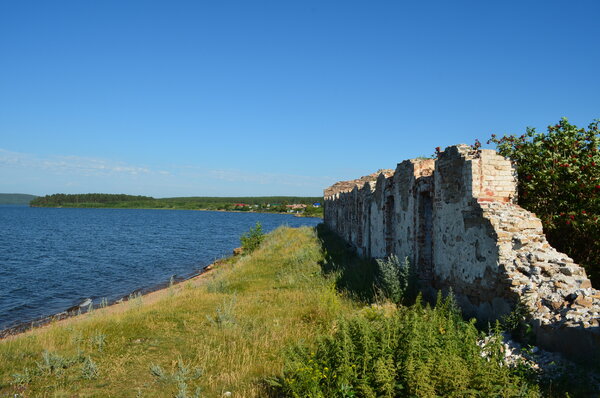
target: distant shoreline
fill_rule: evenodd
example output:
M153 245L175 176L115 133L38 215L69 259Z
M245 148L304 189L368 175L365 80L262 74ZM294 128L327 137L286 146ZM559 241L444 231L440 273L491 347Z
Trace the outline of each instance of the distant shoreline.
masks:
M300 214L323 217L323 197L277 196L231 197L189 197L155 198L148 196L121 194L91 193L81 194L66 194L58 193L35 198L28 203L32 207L85 208L116 208L139 209L174 209L242 212Z
M306 215L302 213L277 212L273 211L240 210L209 209L197 209L175 208L171 208L159 207L155 208L151 207L117 207L103 206L101 207L89 206L40 206L29 205L28 207L37 208L52 208L59 209L57 208L74 209L106 209L129 210L176 210L199 211L227 212L230 213L245 213L268 214L293 215L297 217L318 218L324 219L322 215Z

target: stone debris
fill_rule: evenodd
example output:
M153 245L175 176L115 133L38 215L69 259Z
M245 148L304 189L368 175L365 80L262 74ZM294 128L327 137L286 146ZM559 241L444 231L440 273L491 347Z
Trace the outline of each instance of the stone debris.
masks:
M555 328L572 327L590 328L598 325L598 316L600 312L600 291L593 289L583 268L578 265L569 257L557 251L549 245L543 233L541 221L531 213L513 204L505 203L491 202L482 205L484 217L490 220L498 234L499 256L499 266L503 268L507 277L507 286L520 297L528 309L534 323Z
M509 333L502 333L501 349L504 357L503 362L506 366L513 367L523 366L533 371L538 377L538 379L547 383L556 380L575 374L582 376L582 370L585 374L585 378L590 389L600 394L600 374L585 370L559 353L547 351L535 346L525 346L510 338ZM477 342L481 350L481 357L488 357L489 345L496 336L489 336Z
M361 177L358 179L347 181L341 181L336 183L330 187L325 190L325 196L332 196L339 193L347 192L351 191L355 188L361 189L366 183L371 182L375 182L380 175L384 175L386 177L392 176L394 174L394 170L388 169L381 169L376 172L366 176Z

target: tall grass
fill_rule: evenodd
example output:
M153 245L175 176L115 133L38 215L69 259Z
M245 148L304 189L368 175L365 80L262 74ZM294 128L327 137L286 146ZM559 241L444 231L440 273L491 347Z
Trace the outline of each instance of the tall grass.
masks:
M173 285L163 291L114 306L107 307L8 339L0 341L0 396L37 397L213 397L224 396L243 397L287 396L310 397L474 396L538 396L537 388L526 373L500 365L500 346L490 346L484 358L476 342L481 336L472 323L463 321L450 301L442 301L434 308L417 304L408 308L387 303L371 305L377 298L377 262L355 256L342 241L320 226L317 230L306 228L280 228L270 234L252 254L228 259L198 280Z
M490 340L485 357L477 343L480 333L472 323L463 321L451 299L444 300L440 298L436 307L422 306L419 300L411 307L397 307L393 305L368 307L353 317L341 321L332 335L323 335L314 345L301 345L290 351L284 375L271 381L279 396L294 397L465 397L539 397L539 391L533 373L529 375L516 372L503 364L502 346L499 339Z
M375 260L358 256L350 245L330 230L323 224L319 224L316 228L317 236L322 247L323 257L319 263L325 276L329 275L335 278L335 282L336 288L357 301L365 303L370 303L374 301L377 296L377 264Z
M203 396L219 396L228 390L234 397L258 397L267 394L263 380L265 376L281 374L284 365L283 352L290 345L299 341L311 342L318 334L328 332L339 314L354 312L356 306L352 301L341 296L335 289L335 279L322 277L319 263L323 261L323 255L313 228L281 228L271 233L252 255L230 259L217 267L199 283L187 288L182 284L171 286L172 294L162 294L156 302L147 297L113 307L97 309L92 313L0 342L0 396L18 394L22 396L69 396L158 397L193 396L200 390ZM180 362L190 369L202 369L202 376L185 379L183 383L173 381ZM152 370L160 368L171 379L167 382L157 377ZM37 363L49 363L41 370Z

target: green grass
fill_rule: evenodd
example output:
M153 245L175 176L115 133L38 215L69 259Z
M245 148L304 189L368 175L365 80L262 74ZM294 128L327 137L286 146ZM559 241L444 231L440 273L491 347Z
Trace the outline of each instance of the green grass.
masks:
M537 386L517 370L503 368L496 362L482 359L474 342L480 336L472 323L462 321L446 302L438 309L416 306L398 308L392 304L370 306L376 298L372 262L355 256L337 239L321 227L316 230L305 228L280 228L268 235L258 249L251 254L227 259L201 278L172 286L156 294L142 297L8 339L0 342L0 397L218 397L228 391L235 397L293 396L304 397L358 397L406 395L419 396L485 396L501 383L497 396L536 395ZM335 375L343 380L339 384L329 381Z
M539 397L539 388L535 380L535 374L524 367L515 370L504 365L501 340L496 338L486 346L485 358L477 342L482 336L473 323L464 322L451 297L444 299L440 297L435 307L424 306L419 302L409 307L397 307L392 304L367 307L353 317L340 321L333 335L324 335L314 344L299 345L289 356L283 377L277 378L271 382L281 392L281 396L326 398L331 397L407 397Z
M123 304L126 310L110 313L103 309L69 322L37 330L0 343L0 396L17 393L27 396L69 397L74 396L128 396L161 397L175 396L180 390L181 382L176 375L181 364L190 369L186 384L190 397L198 386L205 396L218 396L228 390L239 396L264 396L263 376L281 373L283 365L282 350L294 342L311 340L318 334L329 329L337 315L354 311L356 305L336 292L333 279L322 277L318 263L323 258L312 228L280 228L268 236L264 243L253 255L232 259L220 265L197 286L184 283L173 287L174 292L151 304L144 303L145 297ZM163 369L167 377L157 377L150 369ZM44 358L52 358L57 366L44 365Z

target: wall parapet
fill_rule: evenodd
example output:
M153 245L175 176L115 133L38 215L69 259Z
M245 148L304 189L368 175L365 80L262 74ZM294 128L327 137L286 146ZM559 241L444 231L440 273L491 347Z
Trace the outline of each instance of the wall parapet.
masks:
M447 147L436 159L411 159L399 163L395 170L385 170L351 181L339 182L324 191L325 224L355 247L361 255L378 258L394 254L402 258L407 257L416 268L425 296L433 296L437 290L447 290L451 288L466 316L473 316L482 322L495 320L507 314L520 302L527 308L540 346L574 356L600 355L600 291L593 289L584 269L566 255L557 251L549 245L544 235L541 222L536 216L517 205L516 173L509 160L490 150L474 150L465 144Z

